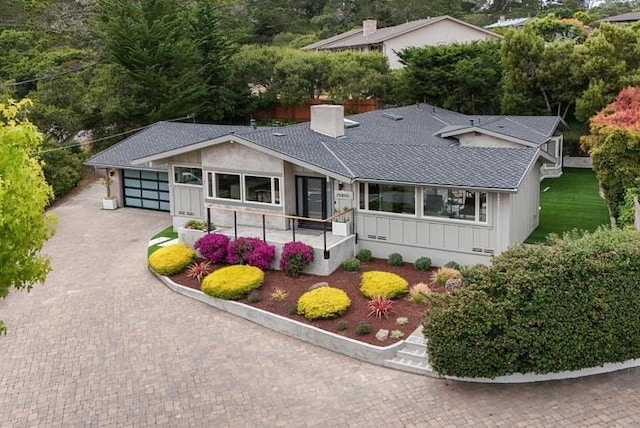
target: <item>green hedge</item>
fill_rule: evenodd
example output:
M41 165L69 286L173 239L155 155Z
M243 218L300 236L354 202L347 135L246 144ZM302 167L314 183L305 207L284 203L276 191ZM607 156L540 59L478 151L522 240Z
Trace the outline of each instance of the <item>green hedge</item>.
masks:
M442 375L492 378L513 373L545 373L586 368L640 357L640 234L634 230L602 229L581 236L576 232L551 239L548 246L539 245L513 248L494 258L491 267L475 267L466 274L464 287L453 294L435 294L428 297L432 307L424 316L424 333L428 343L428 357L433 368Z

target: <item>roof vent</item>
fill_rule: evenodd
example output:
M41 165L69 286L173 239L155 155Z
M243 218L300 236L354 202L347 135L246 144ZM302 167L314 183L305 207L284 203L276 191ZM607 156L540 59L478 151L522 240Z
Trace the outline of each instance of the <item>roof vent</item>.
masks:
M473 126L474 126L474 120L472 119L470 119L470 125Z
M384 117L391 120L398 121L403 120L403 116L390 112L383 112L382 115Z
M349 119L345 118L344 120L343 118L344 126L344 127L348 129L358 127L360 126L360 123L356 121Z
M274 136L279 137L283 137L286 135L284 134L279 132L275 132L271 134Z

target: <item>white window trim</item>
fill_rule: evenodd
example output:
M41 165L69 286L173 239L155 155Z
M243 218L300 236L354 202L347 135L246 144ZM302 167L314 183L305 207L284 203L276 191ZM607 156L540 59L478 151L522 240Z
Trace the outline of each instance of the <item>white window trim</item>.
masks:
M181 186L195 188L203 188L205 179L204 176L204 171L202 167L198 165L178 164L172 164L172 172L171 181L173 185L177 186ZM176 182L175 179L176 172L175 169L177 168L181 168L200 169L202 173L202 184L198 184L182 183Z
M469 189L454 189L457 190L462 190L466 192L470 192L474 194L475 204L474 220L437 216L432 216L424 213L424 190L427 188L431 188L449 190L454 190L446 187L422 186L421 189L423 196L423 200L421 208L421 217L425 219L436 219L457 224L462 223L480 225L489 225L489 215L490 211L489 206L489 192L473 191ZM486 194L486 206L485 221L479 220L481 207L480 196L481 192Z
M418 186L413 185L409 184L400 184L403 186L414 187L414 206L415 210L414 214L404 213L398 213L379 210L368 210L369 200L369 182L358 182L357 191L358 196L357 199L357 204L358 210L364 213L375 214L381 214L400 217L407 218L417 218L419 209L418 206ZM365 184L365 189L364 193L365 199L364 204L365 208L360 208L361 197L360 194L360 184ZM372 184L399 185L394 183L376 183L378 182Z
M206 171L205 176L205 192L207 199L211 199L223 202L227 202L231 201L236 203L253 204L265 206L282 206L283 196L282 186L283 184L283 180L281 176L263 175L252 173L244 173L225 171ZM255 201L246 199L246 183L245 181L247 176L254 177L266 178L270 179L271 185L271 193L273 202L267 202ZM224 198L216 196L216 186L215 175L220 174L234 175L240 177L240 198L236 199L232 198ZM275 202L275 182L276 178L279 182L279 202ZM210 189L212 194L208 193Z

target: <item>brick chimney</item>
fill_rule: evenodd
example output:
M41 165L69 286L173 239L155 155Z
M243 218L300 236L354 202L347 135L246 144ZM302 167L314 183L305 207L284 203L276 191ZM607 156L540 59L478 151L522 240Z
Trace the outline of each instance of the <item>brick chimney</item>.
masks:
M377 21L374 19L367 19L363 21L363 36L366 37L376 32L377 28Z
M310 111L311 120L310 124L311 130L330 137L335 138L345 135L344 126L344 109L342 105L312 105Z

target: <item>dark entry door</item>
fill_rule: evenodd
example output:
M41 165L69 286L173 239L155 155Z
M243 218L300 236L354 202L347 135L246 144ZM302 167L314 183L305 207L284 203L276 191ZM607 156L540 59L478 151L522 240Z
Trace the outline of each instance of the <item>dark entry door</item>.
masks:
M327 219L327 190L326 181L324 178L296 176L296 193L297 215L299 216L317 219ZM300 227L315 228L323 228L322 222L305 221L300 221Z

